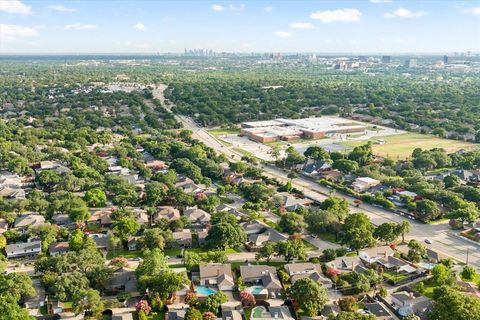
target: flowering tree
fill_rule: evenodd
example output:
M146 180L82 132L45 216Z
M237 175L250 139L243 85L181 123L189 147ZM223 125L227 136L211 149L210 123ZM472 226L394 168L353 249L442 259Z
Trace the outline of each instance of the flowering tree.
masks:
M244 307L245 306L250 307L255 306L256 302L256 300L255 298L250 292L246 291L241 291L243 292L240 292L241 301Z
M204 312L203 315L202 314L204 320L216 320L217 318L217 317L214 313L210 312Z
M336 270L335 268L329 267L326 272L327 276L331 277L329 278L338 277L340 275L340 271Z
M137 311L138 312L142 311L147 315L151 312L151 308L148 302L149 301L144 300L140 300L135 306L135 307Z
M112 266L114 266L120 268L128 266L128 259L127 259L124 257L116 257L111 260L109 264Z

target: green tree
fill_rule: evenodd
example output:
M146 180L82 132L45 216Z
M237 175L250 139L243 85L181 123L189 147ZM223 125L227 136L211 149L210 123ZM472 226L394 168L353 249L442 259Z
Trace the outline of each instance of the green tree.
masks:
M128 217L122 217L113 221L113 230L116 236L117 235L122 241L126 242L128 238L136 233L140 228L140 226L136 219Z
M458 319L459 320L480 320L480 301L478 298L460 293L454 289L443 285L442 287L434 289L434 304L432 310L428 316L429 319L442 320Z
M470 281L474 279L476 275L476 269L471 266L468 265L464 267L461 273L462 280L463 279L467 281Z
M162 250L164 249L165 245L165 240L163 234L163 233L160 229L156 228L151 228L153 229L148 229L144 231L143 236L138 239L137 246L140 249L153 249L158 248Z
M291 295L308 316L317 316L318 314L323 308L328 300L327 293L326 289L316 282L308 278L307 278L297 280L291 287L290 292Z
M404 220L398 224L397 225L398 233L401 234L402 238L402 243L405 243L405 234L409 233L410 231L411 226L409 221L405 220Z
M202 313L197 309L193 307L189 307L185 314L185 320L203 320Z
M228 247L233 248L238 248L244 244L247 240L247 236L244 229L237 224L233 225L228 223L220 223L212 226L208 231L206 239L207 244L211 247L220 249L224 250Z
M222 304L228 301L228 296L224 293L220 291L208 296L205 300L201 305L201 309L205 312L209 311L214 313L218 315L221 304Z
M373 234L375 238L385 242L386 246L389 242L392 242L396 240L399 235L397 225L398 224L386 222L376 227Z
M72 233L69 242L69 249L73 251L78 251L83 248L84 242L84 233L79 229L75 229Z
M432 270L432 280L438 285L443 285L450 284L454 281L451 269L442 264L437 264Z
M349 212L349 206L348 201L344 198L332 196L331 196L326 199L319 205L320 209L328 211L335 213L336 216L340 222L343 222L346 217L348 216Z
M353 213L346 218L343 229L344 229L342 237L342 243L348 246L353 250L359 251L360 249L373 246L375 244L375 240L373 236L373 227L368 217L363 213Z
M273 256L274 256L276 252L275 249L275 243L270 241L266 241L263 245L258 251L255 256L255 259L258 261L264 259L267 263L268 264Z
M408 246L409 250L407 256L410 261L417 263L426 255L426 249L421 243L416 240L413 239L409 241Z
M103 302L99 293L97 290L87 289L82 297L73 301L73 309L76 315L88 310L92 317L96 318L100 317L105 308Z
M283 256L286 261L289 262L295 258L301 259L305 259L307 255L306 254L307 249L305 245L301 239L293 239L289 240L280 241L275 243L275 247L276 255Z
M283 233L284 232L285 232L289 234L301 233L303 229L306 225L303 221L303 217L300 215L293 212L286 212L286 213L282 215L280 220L279 222L279 226Z
M98 188L94 188L85 192L84 201L91 207L105 207L107 203L107 198L105 193L102 189Z
M343 159L339 159L333 162L332 168L337 169L347 174L353 172L354 172L359 169L359 166L357 162L351 160Z
M70 273L62 274L57 277L51 289L51 293L53 293L55 297L61 301L74 301L82 299L84 295L89 288L89 282L85 275L77 271Z

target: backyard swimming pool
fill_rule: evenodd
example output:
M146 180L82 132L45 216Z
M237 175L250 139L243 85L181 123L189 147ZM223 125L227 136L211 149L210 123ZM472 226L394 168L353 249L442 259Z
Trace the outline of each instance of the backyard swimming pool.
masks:
M248 291L250 291L250 293L254 295L258 295L264 293L262 294L266 294L266 292L262 292L265 290L264 287L260 286L253 286L249 288L248 287Z
M202 296L208 296L216 293L216 291L210 288L201 286L197 286L196 289L197 294L201 295Z

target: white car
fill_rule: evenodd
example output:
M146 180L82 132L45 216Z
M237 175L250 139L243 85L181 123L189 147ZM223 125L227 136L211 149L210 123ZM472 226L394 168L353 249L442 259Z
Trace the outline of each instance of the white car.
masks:
M432 240L428 239L425 239L425 243L430 244L432 244Z

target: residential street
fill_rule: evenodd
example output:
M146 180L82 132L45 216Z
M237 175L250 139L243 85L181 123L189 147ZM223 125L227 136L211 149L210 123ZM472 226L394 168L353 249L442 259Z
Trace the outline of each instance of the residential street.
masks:
M411 230L406 239L415 239L422 242L427 246L443 254L465 263L467 258L467 250L469 253L468 263L474 266L480 271L480 244L474 244L465 239L453 235L447 222L436 224L426 224L415 221L375 206L367 204L363 204L358 207L352 202L356 199L347 195L338 195L349 201L352 212L365 212L370 218L373 223L377 225L386 222L399 222L407 219L411 224ZM224 154L229 158L233 160L240 160L242 155L224 145L212 135L202 128L189 118L179 115L174 115L185 127L193 132L193 137L202 141L208 146ZM307 197L317 201L323 201L333 191L315 182L302 177L298 177L292 181L294 187L304 192ZM288 180L286 172L272 165L262 166L262 168L267 175L284 181ZM160 85L153 91L154 97L164 102L163 91L167 87ZM318 246L312 240L317 240L312 238L307 237L306 240L318 247L325 247L322 245ZM432 240L432 244L425 244L426 239Z

